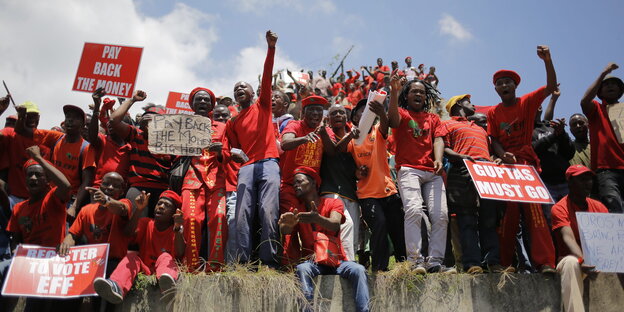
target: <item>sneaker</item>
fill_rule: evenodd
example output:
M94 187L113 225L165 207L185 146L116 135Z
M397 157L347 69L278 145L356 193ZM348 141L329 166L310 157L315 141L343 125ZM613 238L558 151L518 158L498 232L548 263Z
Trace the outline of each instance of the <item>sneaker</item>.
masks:
M158 282L161 292L164 293L175 287L176 283L175 279L170 275L166 273L163 273L158 280Z
M543 274L555 274L557 273L556 269L548 265L542 265L540 268L540 272Z
M441 268L439 272L443 274L456 274L458 273L457 269L453 266L454 267L447 267L443 265L441 265Z
M505 267L499 264L488 264L488 271L491 273L514 273L517 271L516 270L513 266Z
M482 274L484 272L482 268L483 267L477 266L471 266L466 272L466 273L475 275L476 274Z
M123 302L123 297L122 292L120 288L117 283L109 279L105 279L98 276L93 283L94 289L99 296L105 300L113 304L119 304Z
M423 264L424 263L418 263L414 265L413 266L414 273L422 275L425 275L427 272L427 268L426 270Z

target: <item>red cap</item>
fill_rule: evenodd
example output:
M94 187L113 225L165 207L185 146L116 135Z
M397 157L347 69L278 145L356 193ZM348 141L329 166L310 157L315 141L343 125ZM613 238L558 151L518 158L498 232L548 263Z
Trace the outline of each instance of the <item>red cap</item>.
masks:
M171 190L166 190L161 193L160 198L166 198L172 201L172 202L177 209L181 208L182 203L182 199L181 198L178 194Z
M321 181L321 177L319 176L318 172L310 167L305 166L301 166L297 168L296 168L294 172L294 174L298 174L299 173L304 174L312 178L316 183L317 188L320 188Z
M572 177L580 175L586 173L590 173L594 176L594 172L588 168L582 165L571 165L566 171L565 175L567 180L568 180Z
M493 84L496 84L496 81L501 78L506 77L511 78L515 83L517 87L520 84L521 80L519 74L514 71L510 70L499 70L494 74L493 79Z
M405 60L409 60L407 59L411 60L413 58L411 56L407 56L405 59Z
M189 104L192 108L193 99L196 93L197 93L200 91L204 91L208 93L210 95L212 107L213 106L214 108L216 99L214 93L210 90L206 88L200 87L195 87L191 92L189 96Z
M304 98L302 101L302 109L305 109L306 106L311 105L322 105L326 109L329 105L328 101L323 97L315 95Z
M12 119L17 120L18 119L17 115L11 115L5 118L8 119Z

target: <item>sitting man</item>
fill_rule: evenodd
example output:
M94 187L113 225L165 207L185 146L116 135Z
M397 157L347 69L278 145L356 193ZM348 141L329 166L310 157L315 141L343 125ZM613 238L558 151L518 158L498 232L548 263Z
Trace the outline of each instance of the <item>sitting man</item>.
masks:
M585 212L608 213L607 208L599 201L589 198L593 184L594 173L589 169L581 165L573 165L566 170L566 176L570 193L552 207L552 228L561 260L557 264L557 270L561 276L561 297L565 311L584 311L583 298L583 282L582 273L593 271L595 267L584 263L580 239L576 212Z
M108 279L98 278L94 279L94 289L103 299L114 304L119 304L131 288L138 273L142 272L148 275L155 273L157 277L160 289L163 293L174 287L179 273L174 257L179 261L183 258L186 247L183 234L183 217L180 209L182 204L181 197L173 191L167 190L162 192L154 210L154 219L145 217L138 219L148 204L150 195L143 191L135 200L136 209L126 227L125 232L133 236L132 243L139 244L139 253L129 253L124 257Z
M99 188L88 187L87 190L91 193L94 202L83 207L78 214L75 221L69 229L69 233L58 247L58 252L60 256L65 257L69 252L70 247L74 246L81 241L82 237L86 237L86 244L110 243L108 258L107 277L120 261L127 253L128 239L124 234L124 229L128 222L131 211L132 204L129 199L122 198L125 194L125 183L123 178L118 172L108 172L103 176L101 184Z
M366 273L363 266L351 261L344 261L346 257L339 236L340 224L345 221L344 212L344 207L341 200L332 198L320 198L318 191L321 181L317 171L308 167L300 167L295 170L293 185L296 195L308 211L300 213L295 209L291 212L286 212L282 214L278 223L282 234L290 234L298 222L300 227L311 227L310 232L314 233L313 237L302 236L302 247L317 250L317 244L324 243L319 237L326 236L325 242L332 246L327 247L328 251L324 255L319 252L315 252L315 259L301 263L296 268L296 273L301 283L305 297L311 304L314 294L314 288L313 277L320 275L337 274L351 282L354 292L357 311L369 311L369 294Z

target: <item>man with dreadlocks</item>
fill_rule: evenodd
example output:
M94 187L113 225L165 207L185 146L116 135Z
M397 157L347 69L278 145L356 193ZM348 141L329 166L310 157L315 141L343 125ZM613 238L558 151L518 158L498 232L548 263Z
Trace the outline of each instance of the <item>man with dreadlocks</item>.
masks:
M390 126L394 129L393 133L396 143L396 167L398 171L398 183L404 207L405 215L404 227L407 256L408 260L415 265L416 274L424 274L428 272L452 272L444 267L442 263L445 254L448 219L445 189L441 175L443 171L442 159L444 151L444 143L443 138L446 134L446 130L441 124L440 118L435 114L427 112L438 98L436 89L425 81L415 79L405 84L402 88L399 76L394 74L391 81L391 97L388 115ZM423 200L427 207L431 223L431 234L426 262L420 252L422 243L421 230L421 222L424 215L423 210Z
M520 82L520 77L516 72L509 70L499 70L492 76L496 91L502 102L487 112L488 125L488 133L493 140L493 148L495 155L502 159L504 163L530 165L534 166L540 171L539 160L532 147L531 143L535 117L538 109L545 98L551 94L557 87L557 79L548 46L537 46L537 55L544 61L547 77L547 85L543 86L532 92L517 98L515 91ZM555 251L551 236L541 206L537 204L521 204L508 202L506 211L499 229L501 251L501 264L505 266L511 265L520 216L520 209L522 209L530 233L531 241L530 252L532 261L535 267L544 273L555 273Z

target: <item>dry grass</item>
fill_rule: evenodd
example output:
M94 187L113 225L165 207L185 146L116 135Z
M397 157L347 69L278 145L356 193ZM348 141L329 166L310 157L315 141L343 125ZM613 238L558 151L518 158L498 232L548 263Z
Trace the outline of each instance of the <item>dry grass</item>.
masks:
M211 273L184 274L176 287L175 304L173 310L187 312L196 311L298 311L305 300L297 279L293 273L280 272L265 266L259 266L257 271L249 265L236 265L225 268L222 272Z

